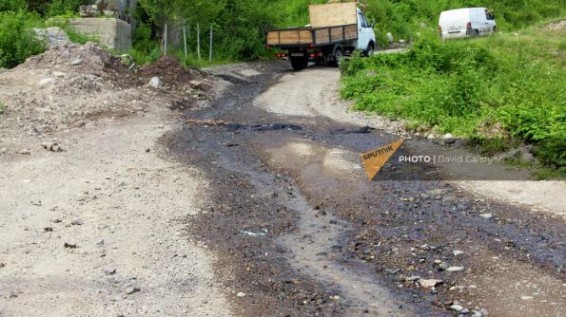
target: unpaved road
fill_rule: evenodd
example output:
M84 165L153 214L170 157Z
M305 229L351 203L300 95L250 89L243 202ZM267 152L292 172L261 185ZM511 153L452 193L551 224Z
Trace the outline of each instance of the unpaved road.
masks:
M339 73L333 68L313 67L298 73L289 71L285 64L275 64L260 71L229 69L237 85L210 109L188 115L187 127L170 140L171 148L182 156L184 162L201 167L214 182L214 212L196 218L195 234L226 256L219 264L220 268L233 267L236 278L230 283L246 290L248 296L241 301L247 315L338 316L447 316L460 314L478 316L561 316L566 302L566 254L564 214L564 184L560 182L491 181L461 181L478 177L474 168L430 167L386 169L378 182L368 182L360 164L360 153L410 135L403 132L400 124L348 111L349 104L340 100L337 94ZM391 181L386 178L397 173L404 175L433 173L441 177L436 181ZM410 140L403 151L406 155L431 148L428 141ZM504 166L490 166L482 173L496 173L502 177L522 177L521 172L508 172ZM293 274L294 287L288 287L289 274ZM378 128L373 132L362 126ZM453 172L461 173L450 180Z
M188 241L179 219L198 212L207 184L199 172L162 158L155 141L165 132L163 117L150 115L80 131L57 135L65 152L55 153L35 148L30 156L3 159L0 165L1 177L0 261L5 266L0 269L1 316L138 316L144 314L151 316L230 316L228 301L223 296L223 288L215 281L211 264L214 260L213 254L203 247Z
M14 100L41 115L38 127L30 116L9 107L3 122L0 161L0 215L0 316L439 316L563 316L566 304L566 237L564 184L559 182L482 182L439 180L392 181L389 175L416 175L422 172L441 175L448 171L421 165L417 171L403 167L385 169L377 182L368 182L360 163L360 153L409 135L404 133L400 124L348 111L349 104L337 96L339 73L333 68L313 67L295 74L286 63L228 65L208 71L218 76L214 85L223 93L208 106L193 109L171 92L128 86L127 90L100 75L93 89L83 72L62 83L80 82L75 93L85 107L95 107L95 118L72 112L82 123L51 116L68 108L48 98L59 79L44 81L37 90L45 94L48 105L34 106L38 99L31 91L21 93L9 78L20 78L14 73L2 74L0 100ZM92 96L92 90L103 89L105 96L114 95L111 114L104 113L102 100ZM430 145L413 140L400 152L410 154ZM40 144L55 139L64 152L44 150ZM49 78L63 76L50 69L40 74ZM123 90L137 101L124 103ZM45 133L52 120L59 125Z

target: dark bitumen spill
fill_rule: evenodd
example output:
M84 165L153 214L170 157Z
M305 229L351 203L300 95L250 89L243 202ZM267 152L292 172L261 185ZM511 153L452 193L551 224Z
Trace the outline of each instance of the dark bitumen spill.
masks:
M471 313L486 309L500 315L488 295L470 291L455 292L464 281L478 281L490 271L486 258L497 258L521 268L557 280L566 281L566 227L563 221L543 214L534 214L522 209L475 198L447 183L440 181L389 181L387 175L402 173L408 180L415 171L387 166L378 181L368 182L361 169L352 174L331 174L322 167L322 155L299 157L295 152L283 157L276 156L289 144L302 144L318 151L336 148L358 153L390 143L399 137L368 127L345 126L321 120L320 124L293 122L285 122L252 106L253 97L275 82L285 71L277 64L267 72L248 81L233 81L236 87L209 108L185 114L187 119L219 119L230 123L218 126L186 124L183 129L167 135L163 141L181 161L201 169L210 183L207 192L207 204L199 216L187 220L191 233L210 247L218 256L217 273L232 295L236 313L245 316L452 316L451 305L456 301ZM420 285L426 278L443 280L434 288L425 288ZM505 276L493 278L493 283L521 278L508 271ZM418 173L438 174L433 167L419 166ZM463 267L463 271L447 272L447 267ZM560 300L562 293L548 294ZM460 250L464 253L455 255L454 250ZM239 298L237 292L247 295Z

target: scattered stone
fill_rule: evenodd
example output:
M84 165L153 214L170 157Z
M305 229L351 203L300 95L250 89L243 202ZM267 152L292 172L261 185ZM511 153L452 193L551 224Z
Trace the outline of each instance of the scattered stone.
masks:
M445 270L448 272L455 272L462 271L466 268L459 266L452 266L454 267L449 267Z
M200 88L202 86L202 82L195 80L191 80L190 82L189 80L189 83L192 87L196 88Z
M390 274L396 274L401 270L399 269L386 269L385 271Z
M9 296L9 298L17 298L18 296L18 294L14 292L11 292Z
M103 269L103 272L107 275L111 275L115 274L117 270L116 269L115 267L107 267Z
M79 219L76 219L72 221L71 224L71 225L76 226L74 225L78 226L83 225L84 221L83 223L83 220Z
M105 242L103 239L96 242L97 247L98 246L102 246L106 243Z
M4 263L0 263L0 268L4 268L6 265Z
M31 155L31 151L28 149L23 149L18 152L18 153L22 155Z
M35 28L32 30L36 33L36 37L40 40L46 42L50 49L56 46L70 42L68 36L64 30L58 27L49 27L44 29L42 28Z
M443 262L439 264L438 267L440 271L443 271L448 269L448 264L444 262Z
M464 254L464 252L460 250L454 250L453 253L454 256L458 256Z
M147 153L148 153L152 150L150 148L146 148L145 151Z
M66 248L74 249L77 248L77 244L75 243L71 243L65 242L64 245L65 249Z
M41 146L45 149L49 151L56 152L62 152L64 151L57 143L53 142L46 142L41 144Z
M482 213L484 214L480 214L480 218L481 217L485 219L489 219L493 217L494 216L490 213Z
M243 292L239 292L235 295L238 297L245 297L247 294Z
M469 310L469 309L465 308L461 310L460 313L466 315L467 313L468 315L470 311Z
M534 298L531 296L522 296L521 299L524 300L530 300Z
M444 144L452 144L456 142L456 140L452 134L448 133L443 136L443 140Z
M81 60L83 59L77 58L75 59L72 61L71 60L71 65L76 66L82 64L83 61Z
M138 287L128 287L125 292L126 292L126 294L130 295L138 292L142 290Z
M53 232L53 228L51 227L45 227L44 230L46 232Z
M443 281L438 279L422 279L417 282L424 288L432 288L443 283Z
M50 77L46 78L44 78L40 80L38 84L42 87L55 82L55 79Z
M63 221L61 219L57 218L52 221L54 223L60 223Z
M33 200L29 202L32 203L30 204L37 206L42 206L42 204L41 200L36 200L38 201Z
M153 88L158 89L161 87L161 82L159 78L160 77L152 77L148 83L148 87L149 86Z
M419 280L422 278L419 276L410 276L408 279L409 281L413 281L414 282Z
M450 306L450 310L451 309L457 312L461 312L464 308L460 305L456 304L454 304Z

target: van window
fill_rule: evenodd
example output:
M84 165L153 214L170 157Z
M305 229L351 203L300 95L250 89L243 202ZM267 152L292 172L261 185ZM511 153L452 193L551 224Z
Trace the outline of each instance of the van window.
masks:
M485 10L486 18L488 20L494 20L494 18L492 14L487 10Z

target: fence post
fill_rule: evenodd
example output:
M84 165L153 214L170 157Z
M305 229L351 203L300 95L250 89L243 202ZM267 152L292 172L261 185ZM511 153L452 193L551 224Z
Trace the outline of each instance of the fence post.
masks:
M164 40L164 55L167 55L168 33L168 26L166 22L164 25L164 32L163 36Z
M197 23L197 53L199 61L201 59L200 42L200 25L201 24Z
M184 55L186 59L188 54L187 48L187 44L186 31L186 27L184 23L183 25L183 37L184 51Z
M209 51L209 61L212 61L212 57L213 37L213 27L211 23L210 30L210 34Z

